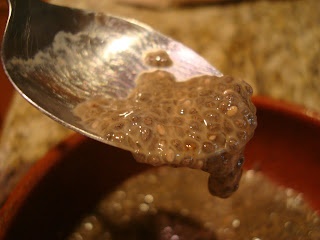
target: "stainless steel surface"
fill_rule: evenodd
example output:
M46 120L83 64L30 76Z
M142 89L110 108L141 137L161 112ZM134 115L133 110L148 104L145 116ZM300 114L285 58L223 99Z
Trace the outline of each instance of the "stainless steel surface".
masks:
M36 0L8 0L10 11L9 18L2 43L1 56L4 68L10 80L20 94L38 109L60 123L74 130L99 141L107 142L99 136L83 128L71 111L78 103L95 96L106 95L116 98L125 98L135 85L134 79L140 72L154 69L145 65L143 59L145 52L162 49L168 52L175 65L165 69L174 74L179 82L191 77L204 74L223 75L196 53L183 45L157 32L148 26L131 19L127 19L93 12L57 6Z

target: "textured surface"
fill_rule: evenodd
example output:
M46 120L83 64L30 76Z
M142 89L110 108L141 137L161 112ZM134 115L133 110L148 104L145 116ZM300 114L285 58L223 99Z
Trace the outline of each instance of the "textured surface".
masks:
M315 110L320 110L320 70L319 66L320 58L320 0L290 1L251 1L236 3L203 6L191 8L170 9L159 11L132 7L113 3L109 1L91 0L71 0L67 1L59 0L52 0L53 3L106 12L122 16L133 17L182 42L199 53L225 74L232 75L243 78L251 84L254 89L254 95L263 94L301 104ZM28 167L55 145L72 132L50 120L32 107L19 96L15 94L5 125L0 144L0 202L5 198L6 194Z

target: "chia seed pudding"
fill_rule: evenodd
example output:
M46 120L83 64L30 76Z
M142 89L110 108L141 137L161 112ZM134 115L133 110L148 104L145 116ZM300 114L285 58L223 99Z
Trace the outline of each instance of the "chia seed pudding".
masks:
M159 51L155 51L149 52L147 53L144 59L146 64L150 66L157 67L168 67L172 65L173 63L170 57L166 51L162 50L157 50Z
M320 239L320 218L303 199L302 195L291 189L277 186L261 174L250 170L245 173L241 180L241 188L228 199L222 199L211 196L203 184L206 180L206 173L186 168L177 169L166 167L156 168L133 177L129 179L119 186L110 194L104 197L97 205L94 210L81 220L66 240L91 240L95 239L104 240L144 239L175 240L212 240L225 239L234 240L268 240L289 239L316 240Z
M184 82L176 82L174 77L171 73L161 70L150 72L145 72L139 75L136 81L136 86L126 99L117 99L100 97L91 99L79 104L74 110L74 114L79 117L84 126L119 147L131 151L137 161L157 166L166 165L199 169L210 173L209 182L209 189L212 194L224 198L230 196L237 188L242 173L243 155L245 146L252 136L257 124L255 107L251 102L252 89L245 81L228 76L219 77L207 75L193 78Z

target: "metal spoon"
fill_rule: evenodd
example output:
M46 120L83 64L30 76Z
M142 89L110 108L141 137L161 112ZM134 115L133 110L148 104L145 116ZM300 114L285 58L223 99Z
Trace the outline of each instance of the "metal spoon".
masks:
M8 0L10 13L2 44L1 55L3 66L10 80L20 94L38 109L60 123L73 130L102 142L108 142L89 130L85 129L73 114L72 109L79 103L94 96L107 95L116 98L124 98L135 86L134 80L140 72L154 69L145 64L143 58L146 52L161 49L167 51L174 63L171 67L165 69L174 74L179 82L201 74L222 75L219 71L192 50L145 25L132 19L127 19L88 11L57 6L36 0Z

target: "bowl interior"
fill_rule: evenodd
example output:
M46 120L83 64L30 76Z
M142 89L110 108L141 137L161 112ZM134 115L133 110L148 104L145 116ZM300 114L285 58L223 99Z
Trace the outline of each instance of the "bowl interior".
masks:
M102 196L109 192L128 177L148 169L148 165L136 163L130 153L95 141L77 134L62 143L51 151L33 167L17 186L0 212L0 240L19 239L63 239L81 217L95 205ZM245 168L260 170L279 184L293 188L304 193L306 199L314 209L320 210L320 181L320 115L308 113L302 108L268 99L255 97L254 101L257 107L258 127L254 137L247 146Z

